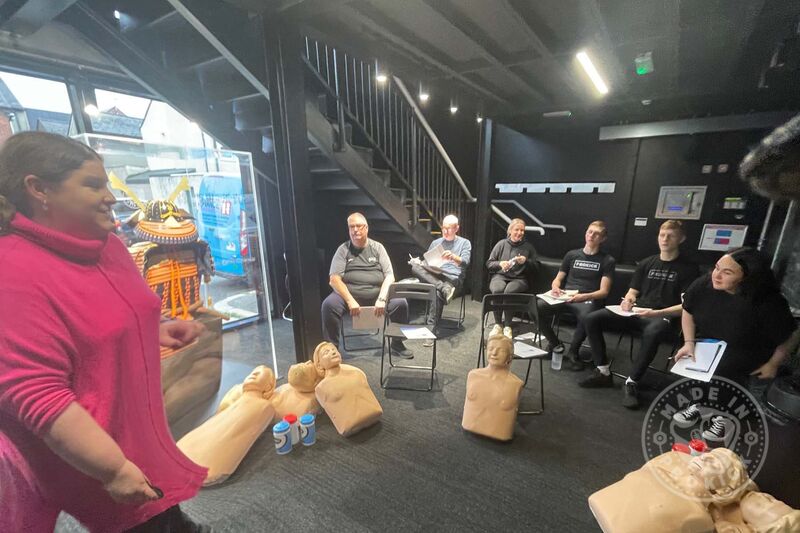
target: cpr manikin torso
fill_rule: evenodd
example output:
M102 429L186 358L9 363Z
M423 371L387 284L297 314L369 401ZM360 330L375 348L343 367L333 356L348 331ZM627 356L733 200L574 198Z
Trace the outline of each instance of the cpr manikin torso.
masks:
M641 532L666 533L677 531L689 533L715 532L714 522L708 506L727 506L736 502L754 486L747 476L744 466L736 454L724 448L719 448L695 458L681 452L667 452L647 462L642 468L627 475L621 480L591 495L589 499L590 507L604 532L611 533Z
M312 360L290 366L288 374L288 383L277 388L273 396L272 401L275 412L275 421L279 420L288 414L294 414L299 417L306 413L319 414L321 408L315 394L315 390L320 378Z
M324 377L315 388L316 398L331 420L337 431L344 436L349 436L377 422L382 414L382 409L371 389L363 371L351 365L341 364L341 356L336 347L328 341L318 344L313 356L313 362L318 373Z
M486 349L488 360L488 367L471 370L468 375L462 425L464 430L499 440L511 440L513 433L521 391L523 386L523 381L509 371L513 355L513 345L506 336L494 336L488 339Z
M242 384L237 386L225 396L223 401L228 400L225 406L212 417L178 441L177 445L192 461L209 469L204 485L211 485L222 482L234 472L253 444L271 423L275 413L271 400L275 385L275 377L271 369L263 365L255 368Z

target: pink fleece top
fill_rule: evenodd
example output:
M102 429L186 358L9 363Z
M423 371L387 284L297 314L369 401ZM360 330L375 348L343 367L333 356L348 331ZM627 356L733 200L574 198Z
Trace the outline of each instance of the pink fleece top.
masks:
M33 483L46 504L69 512L93 531L117 531L130 528L197 494L207 470L193 463L178 450L167 427L161 388L159 342L160 302L142 279L122 242L114 234L101 241L82 240L44 227L17 213L11 223L11 234L0 237L0 461L14 461L0 472L18 472ZM165 494L162 499L139 506L116 504L99 482L76 471L48 449L41 437L72 401L77 401L119 445L124 453ZM17 480L0 478L0 486L8 487Z

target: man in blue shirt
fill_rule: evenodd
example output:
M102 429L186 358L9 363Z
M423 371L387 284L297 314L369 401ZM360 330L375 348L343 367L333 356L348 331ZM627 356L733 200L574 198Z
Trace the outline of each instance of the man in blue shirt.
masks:
M471 249L471 244L469 240L457 235L459 228L459 219L454 215L447 215L442 222L442 237L435 240L429 245L429 251L441 245L444 250L442 257L445 261L440 269L435 269L421 263L412 261L412 274L422 282L434 285L437 290L437 297L433 311L428 317L428 325L436 327L442 314L443 306L451 301L455 293L463 288L466 271L470 261Z

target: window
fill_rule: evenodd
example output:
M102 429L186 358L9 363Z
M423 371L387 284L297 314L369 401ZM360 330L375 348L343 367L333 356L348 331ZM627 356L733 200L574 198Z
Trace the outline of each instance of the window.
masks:
M31 130L46 131L66 135L74 133L74 126L72 120L72 112L67 89L63 82L0 71L0 142L17 132Z

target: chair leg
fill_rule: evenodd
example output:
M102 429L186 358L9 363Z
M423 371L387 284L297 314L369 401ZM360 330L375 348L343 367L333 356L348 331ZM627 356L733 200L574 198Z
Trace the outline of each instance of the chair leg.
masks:
M536 410L518 411L518 416L539 415L543 413L544 409L544 392L543 369L543 362L541 358L539 360L539 367L540 389L540 409ZM525 383L527 383L527 374L526 379ZM530 364L533 361L529 361ZM529 368L530 371L530 365Z

